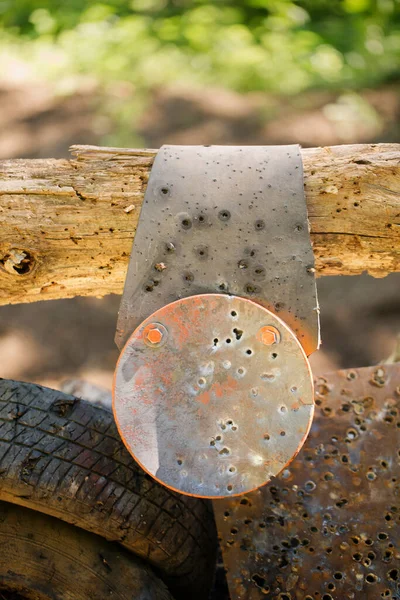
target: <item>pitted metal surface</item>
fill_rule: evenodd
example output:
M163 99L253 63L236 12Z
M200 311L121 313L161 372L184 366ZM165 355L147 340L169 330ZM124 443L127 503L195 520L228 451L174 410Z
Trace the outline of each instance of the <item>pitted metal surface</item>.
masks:
M134 329L152 313L177 299L204 293L224 293L252 299L279 315L294 331L308 356L319 346L319 327L314 268L314 258L310 241L303 185L302 162L298 146L229 147L223 146L163 146L157 154L150 176L135 238L119 315L116 340L120 350Z
M214 502L229 586L232 600L255 600L263 598L274 600L398 600L400 596L400 364L337 372L317 379L315 383L316 413L310 434L301 452L288 468L268 485L243 497Z
M113 407L119 431L128 449L145 470L168 487L192 495L212 498L242 494L262 485L282 470L299 451L309 430L314 410L312 378L307 358L296 336L279 318L263 307L249 300L227 295L207 294L182 299L162 308L145 320L133 333L121 354L115 377Z

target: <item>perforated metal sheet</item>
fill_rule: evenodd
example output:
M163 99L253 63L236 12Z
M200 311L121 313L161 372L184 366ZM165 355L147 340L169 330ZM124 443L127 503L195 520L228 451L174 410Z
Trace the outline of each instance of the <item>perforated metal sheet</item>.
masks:
M219 530L231 596L231 600L254 600L267 598L273 600L392 600L400 597L400 364L361 369L341 371L317 379L315 389L316 413L310 434L301 452L288 468L268 485L243 497L214 502L217 524Z
M250 300L224 295L209 294L186 298L164 307L143 322L130 338L121 355L115 378L113 406L118 428L127 448L146 471L169 487L187 494L211 498L241 494L261 486L285 467L299 451L309 430L314 410L312 378L307 358L297 338L281 320L264 308Z
M319 328L314 269L314 258L310 242L303 186L302 163L298 146L229 147L223 146L163 146L157 154L151 173L135 239L119 315L116 340L120 349L134 329L151 314L166 304L181 298L203 293L225 293L253 299L277 314L294 330L308 356L319 346Z

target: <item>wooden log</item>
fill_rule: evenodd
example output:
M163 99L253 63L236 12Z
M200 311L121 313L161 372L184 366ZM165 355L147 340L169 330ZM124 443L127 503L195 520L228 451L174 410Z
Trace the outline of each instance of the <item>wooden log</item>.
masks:
M144 194L155 151L83 146L74 146L72 160L41 159L37 160L2 160L0 164L0 304L72 297L77 295L96 296L122 292L130 252ZM305 172L305 187L317 275L352 275L367 271L377 278L400 269L400 144L371 144L319 148L302 150Z

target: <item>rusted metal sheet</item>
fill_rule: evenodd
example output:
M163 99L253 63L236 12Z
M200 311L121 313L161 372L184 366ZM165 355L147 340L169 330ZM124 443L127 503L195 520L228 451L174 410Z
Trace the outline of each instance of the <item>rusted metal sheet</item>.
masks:
M400 364L343 371L317 378L315 390L316 413L310 434L301 452L288 468L269 484L243 497L214 502L214 507L222 506L215 511L232 600L254 600L265 598L284 600L391 600L400 598Z
M122 353L116 372L114 391L114 412L119 431L127 448L146 471L166 486L186 494L212 498L242 494L263 485L285 467L299 451L309 431L314 410L312 377L307 357L295 335L277 316L250 300L227 295L207 294L183 299L162 308L143 322L130 338Z
M310 241L304 192L302 162L298 146L163 146L157 154L150 176L135 238L119 314L116 341L120 349L139 324L161 307L178 299L204 293L224 293L252 299L280 316L295 332L308 356L319 346L319 321L315 282L314 258Z

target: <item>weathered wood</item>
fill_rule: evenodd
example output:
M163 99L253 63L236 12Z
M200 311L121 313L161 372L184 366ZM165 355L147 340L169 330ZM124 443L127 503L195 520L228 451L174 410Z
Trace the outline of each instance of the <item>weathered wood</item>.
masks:
M155 151L75 146L72 160L41 159L37 160L6 160L0 162L0 304L14 303L86 295L98 296L122 292L130 251L147 182ZM400 144L378 144L307 149L302 151L305 170L305 186L317 275L357 274L366 271L377 278L400 269Z

